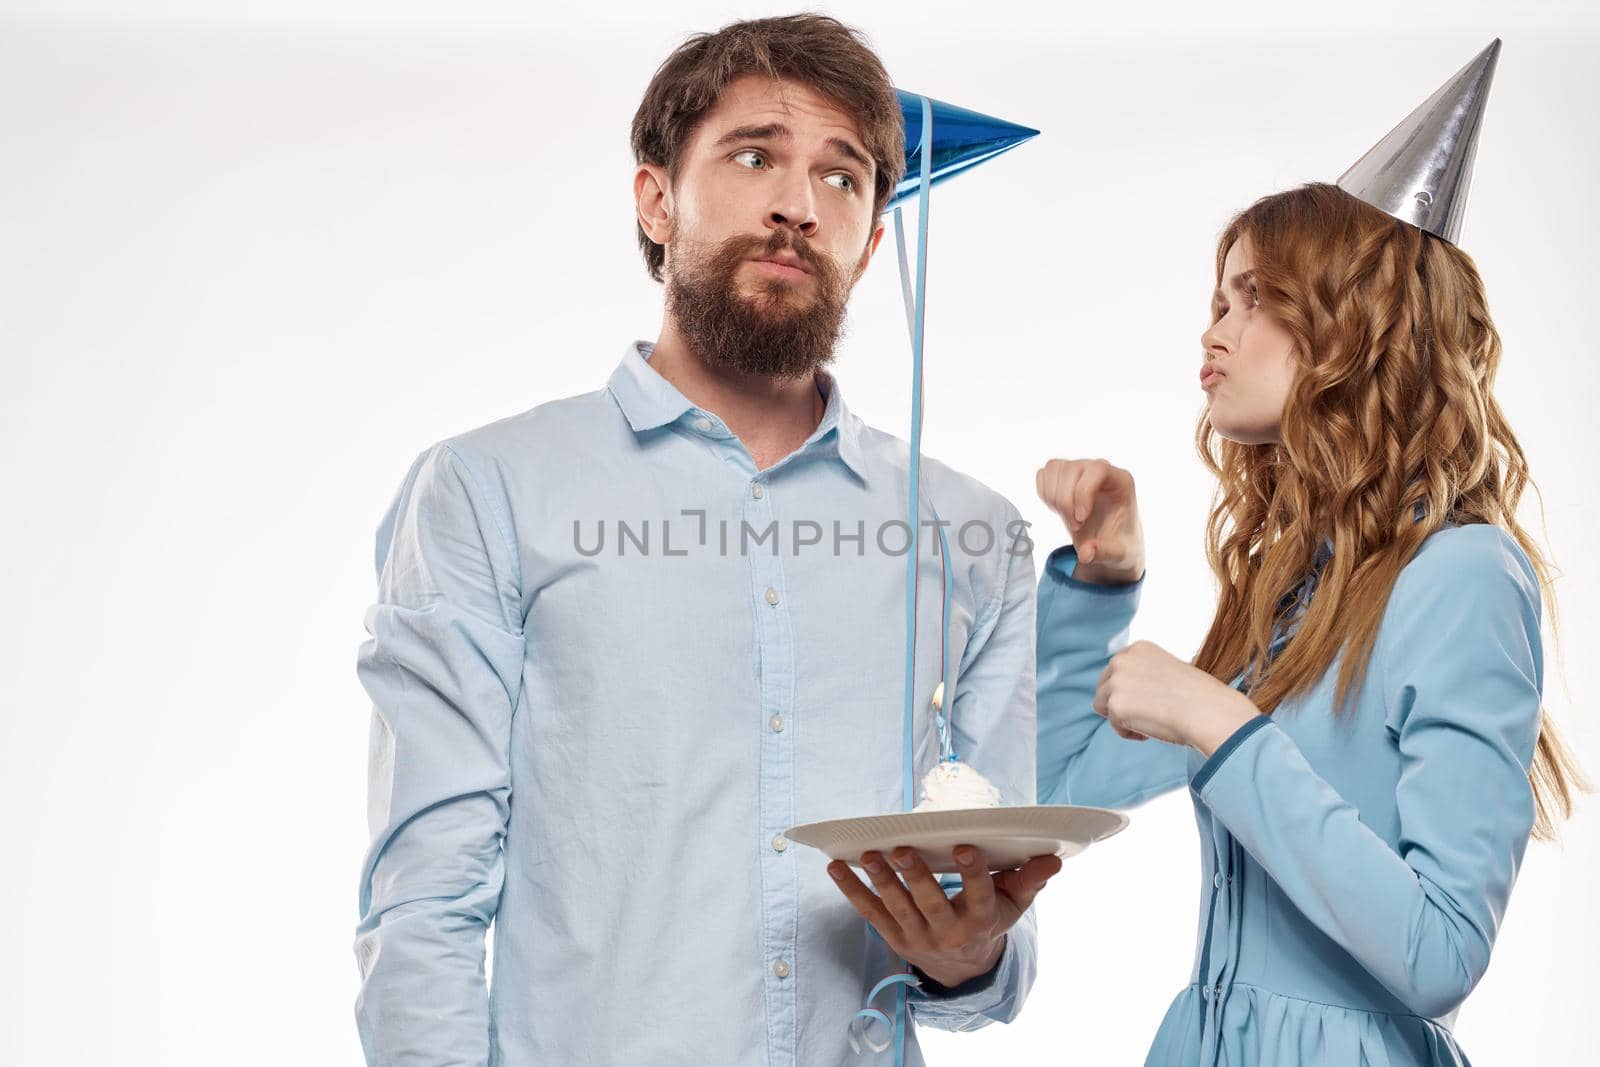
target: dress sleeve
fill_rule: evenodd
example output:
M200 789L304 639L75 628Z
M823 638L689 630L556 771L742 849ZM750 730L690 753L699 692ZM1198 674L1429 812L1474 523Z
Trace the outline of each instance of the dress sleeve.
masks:
M986 618L976 621L957 679L951 719L957 753L997 785L1006 804L1031 805L1035 802L1035 630L1034 566L1030 542L1023 540L1002 549L1000 573L1004 578ZM932 983L908 993L908 1002L918 1022L939 1029L964 1031L1014 1019L1031 989L1036 973L1036 920L1031 906L1008 932L1002 956L993 970L949 990ZM946 892L960 887L955 881Z
M1037 636L1038 793L1041 803L1127 808L1184 785L1187 777L1187 749L1156 740L1133 741L1119 737L1108 721L1093 710L1093 697L1100 676L1112 656L1126 644L1144 580L1120 585L1100 585L1073 578L1077 559L1075 549L1070 544L1056 549L1047 559L1038 589Z
M417 457L388 511L377 536L378 596L364 616L369 639L358 649L357 674L372 703L368 776L369 843L360 878L355 950L361 977L355 1019L369 1065L488 1064L489 1016L484 970L485 934L497 906L503 878L501 846L510 800L509 739L512 714L520 695L523 657L518 566L503 504L486 492L455 451L441 442Z
M1459 1006L1483 974L1534 821L1534 805L1528 774L1539 730L1542 677L1539 588L1532 567L1514 541L1498 527L1480 524L1440 531L1402 573L1385 612L1366 685L1382 685L1387 728L1402 764L1395 792L1399 843L1393 848L1362 821L1359 812L1314 771L1288 734L1265 716L1246 724L1199 769L1190 787L1301 911L1420 1017L1441 1018Z

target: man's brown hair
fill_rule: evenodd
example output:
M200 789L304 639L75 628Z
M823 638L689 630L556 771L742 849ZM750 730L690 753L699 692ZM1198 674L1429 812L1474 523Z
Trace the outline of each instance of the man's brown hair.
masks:
M696 34L685 41L659 66L632 121L631 142L636 161L664 167L670 184L675 182L680 152L731 81L751 73L803 83L855 118L875 168L874 221L880 216L905 167L904 130L900 107L886 69L860 33L829 16L807 13L734 22L713 33ZM665 247L652 241L640 225L636 233L650 276L662 282Z

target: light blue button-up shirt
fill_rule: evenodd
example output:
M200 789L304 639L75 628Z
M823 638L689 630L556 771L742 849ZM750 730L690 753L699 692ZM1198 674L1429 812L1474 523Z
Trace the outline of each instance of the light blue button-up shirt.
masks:
M603 389L542 405L429 446L413 462L377 534L378 598L367 612L357 672L372 702L368 807L371 842L360 877L357 1023L369 1064L892 1064L895 1051L853 1057L846 1028L873 984L900 964L827 878L825 856L781 837L795 823L902 810L908 445L852 416L832 375L819 371L826 414L802 447L763 471L716 414L696 407L649 365L650 344L634 343ZM1035 801L1035 569L1024 522L1009 500L926 457L921 466L920 612L913 740L917 777L939 758L929 701L941 675L940 611L945 559L954 571L948 635L956 749L1017 805ZM1015 1016L1033 982L1036 939L1031 910L1011 932L996 970L954 991L911 991L912 1021L966 1030ZM493 981L485 991L484 936L494 921ZM905 1063L921 1064L914 1027L906 1028ZM937 551L936 521L946 522L949 555Z

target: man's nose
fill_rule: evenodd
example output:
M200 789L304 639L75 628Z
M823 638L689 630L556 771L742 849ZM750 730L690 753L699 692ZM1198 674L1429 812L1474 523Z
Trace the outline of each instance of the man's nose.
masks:
M816 233L819 223L815 213L815 204L810 185L810 176L802 174L783 182L776 189L765 221L769 229L792 228L808 239Z

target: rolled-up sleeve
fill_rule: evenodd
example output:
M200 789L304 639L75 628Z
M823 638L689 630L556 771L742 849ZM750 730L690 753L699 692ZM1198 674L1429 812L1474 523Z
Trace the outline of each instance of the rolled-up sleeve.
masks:
M368 638L358 649L357 674L372 702L368 775L369 844L360 875L355 951L361 979L355 1015L367 1063L387 1067L482 1065L489 1060L489 1012L484 967L486 930L494 916L503 880L501 848L510 802L509 739L512 716L519 701L524 653L519 568L504 500L489 493L458 452L443 441L424 451L413 463L377 532L378 596L364 616Z
M1004 577L986 614L976 621L955 689L951 720L957 754L995 782L1006 804L1031 805L1035 802L1035 586L1031 542L1024 539L1004 547L1000 572ZM1033 984L1036 972L1037 937L1034 910L1031 906L1008 932L1002 956L991 972L951 989L930 985L910 992L909 1003L918 1022L942 1030L965 1031L1016 1018ZM1013 511L1005 529L1019 529L1020 517Z
M1491 525L1472 525L1434 535L1446 539L1409 564L1394 589L1375 648L1368 683L1383 686L1387 729L1401 757L1395 798L1400 830L1395 848L1362 821L1360 812L1315 771L1286 731L1264 717L1250 722L1198 770L1191 788L1303 912L1420 1017L1441 1018L1457 1008L1483 975L1533 823L1534 805L1528 774L1539 730L1542 675L1538 585L1530 564L1507 534Z

